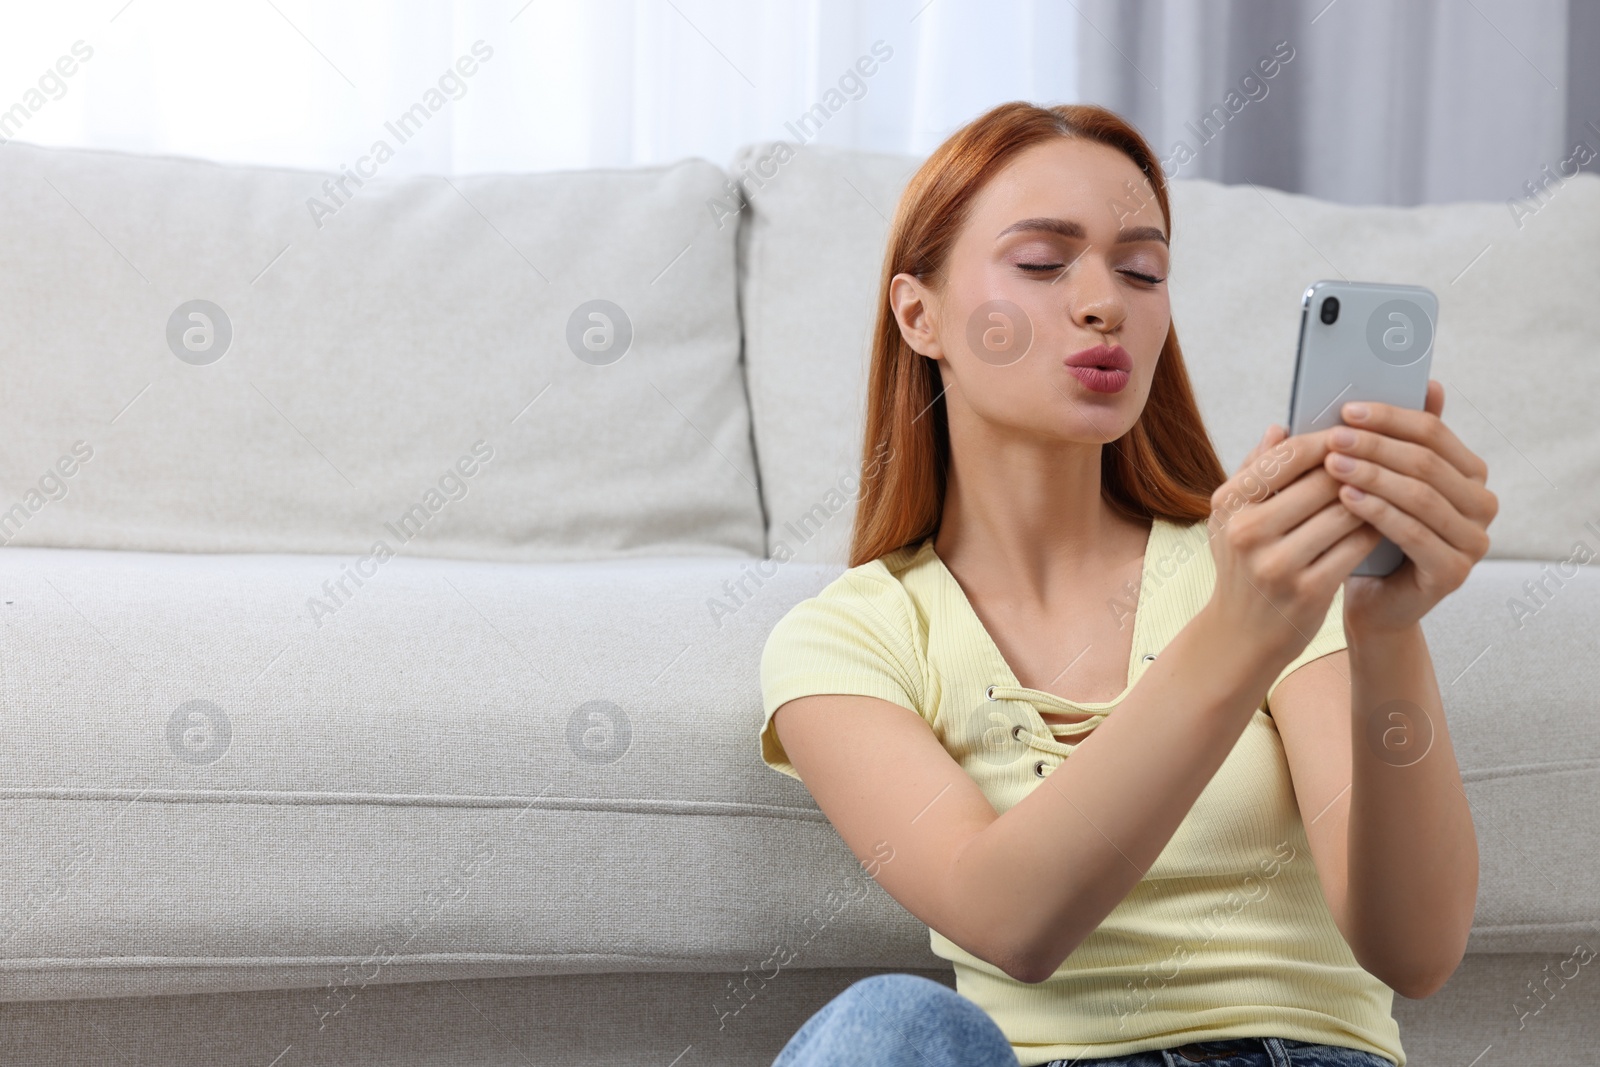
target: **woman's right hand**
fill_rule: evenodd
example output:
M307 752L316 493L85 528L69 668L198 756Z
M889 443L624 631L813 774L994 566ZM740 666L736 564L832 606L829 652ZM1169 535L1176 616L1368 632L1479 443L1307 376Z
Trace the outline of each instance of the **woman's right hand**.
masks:
M1208 530L1217 579L1208 607L1235 633L1255 647L1271 649L1285 664L1301 652L1322 624L1338 588L1353 569L1383 538L1376 528L1351 512L1339 499L1340 483L1324 468L1332 428L1288 437L1286 428L1273 423L1230 478L1212 494Z

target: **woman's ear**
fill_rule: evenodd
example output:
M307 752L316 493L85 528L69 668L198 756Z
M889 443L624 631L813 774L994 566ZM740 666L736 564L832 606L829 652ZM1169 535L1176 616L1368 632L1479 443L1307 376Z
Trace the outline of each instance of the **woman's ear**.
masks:
M932 293L914 276L900 272L892 278L889 293L889 300L903 339L913 350L922 355L937 359L943 358L937 327Z

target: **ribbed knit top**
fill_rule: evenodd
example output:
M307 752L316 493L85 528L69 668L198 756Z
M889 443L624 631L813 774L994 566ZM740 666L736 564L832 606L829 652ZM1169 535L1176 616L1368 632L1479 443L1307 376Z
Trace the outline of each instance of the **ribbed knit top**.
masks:
M930 929L931 948L953 964L957 990L983 1008L1006 1034L1023 1067L1064 1059L1113 1057L1205 1040L1264 1035L1357 1048L1406 1064L1392 1010L1393 990L1360 967L1330 915L1314 865L1280 736L1269 713L1271 695L1284 677L1308 661L1345 647L1342 587L1318 632L1272 684L1234 747L1146 875L1045 982L1023 984ZM765 717L759 738L762 760L775 770L798 779L773 728L772 715L785 701L810 694L860 694L888 700L920 715L1001 816L1027 795L1132 691L1148 664L1209 600L1216 578L1205 521L1182 525L1156 518L1150 530L1137 597L1127 687L1109 702L1079 703L1020 685L957 582L934 551L932 538L845 571L817 595L794 605L769 635L760 665ZM1095 717L1074 725L1047 724L1040 711L1088 712ZM1158 783L1128 783L1128 789L1158 787Z

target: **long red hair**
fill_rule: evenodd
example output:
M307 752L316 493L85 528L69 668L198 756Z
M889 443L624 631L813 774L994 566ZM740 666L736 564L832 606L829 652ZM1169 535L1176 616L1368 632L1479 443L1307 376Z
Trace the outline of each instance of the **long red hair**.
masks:
M955 132L921 165L902 194L890 231L882 272L869 375L860 496L854 521L849 566L857 566L935 534L943 513L950 448L945 405L935 359L918 354L904 341L889 303L890 282L902 272L932 285L940 275L972 201L985 184L1023 150L1053 137L1084 138L1121 150L1148 176L1170 236L1171 219L1166 182L1155 154L1137 131L1114 112L1095 105L1038 106L1019 101L999 105ZM1110 507L1138 521L1159 517L1184 525L1209 517L1211 493L1227 478L1199 413L1174 328L1167 333L1144 410L1131 430L1102 449L1102 495Z

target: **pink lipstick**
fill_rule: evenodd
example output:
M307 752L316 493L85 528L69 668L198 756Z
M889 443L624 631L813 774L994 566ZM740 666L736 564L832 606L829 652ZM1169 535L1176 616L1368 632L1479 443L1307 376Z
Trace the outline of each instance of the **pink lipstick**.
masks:
M1070 355L1063 360L1066 368L1088 388L1094 392L1113 393L1122 390L1131 378L1132 359L1121 345L1106 346L1102 344Z

